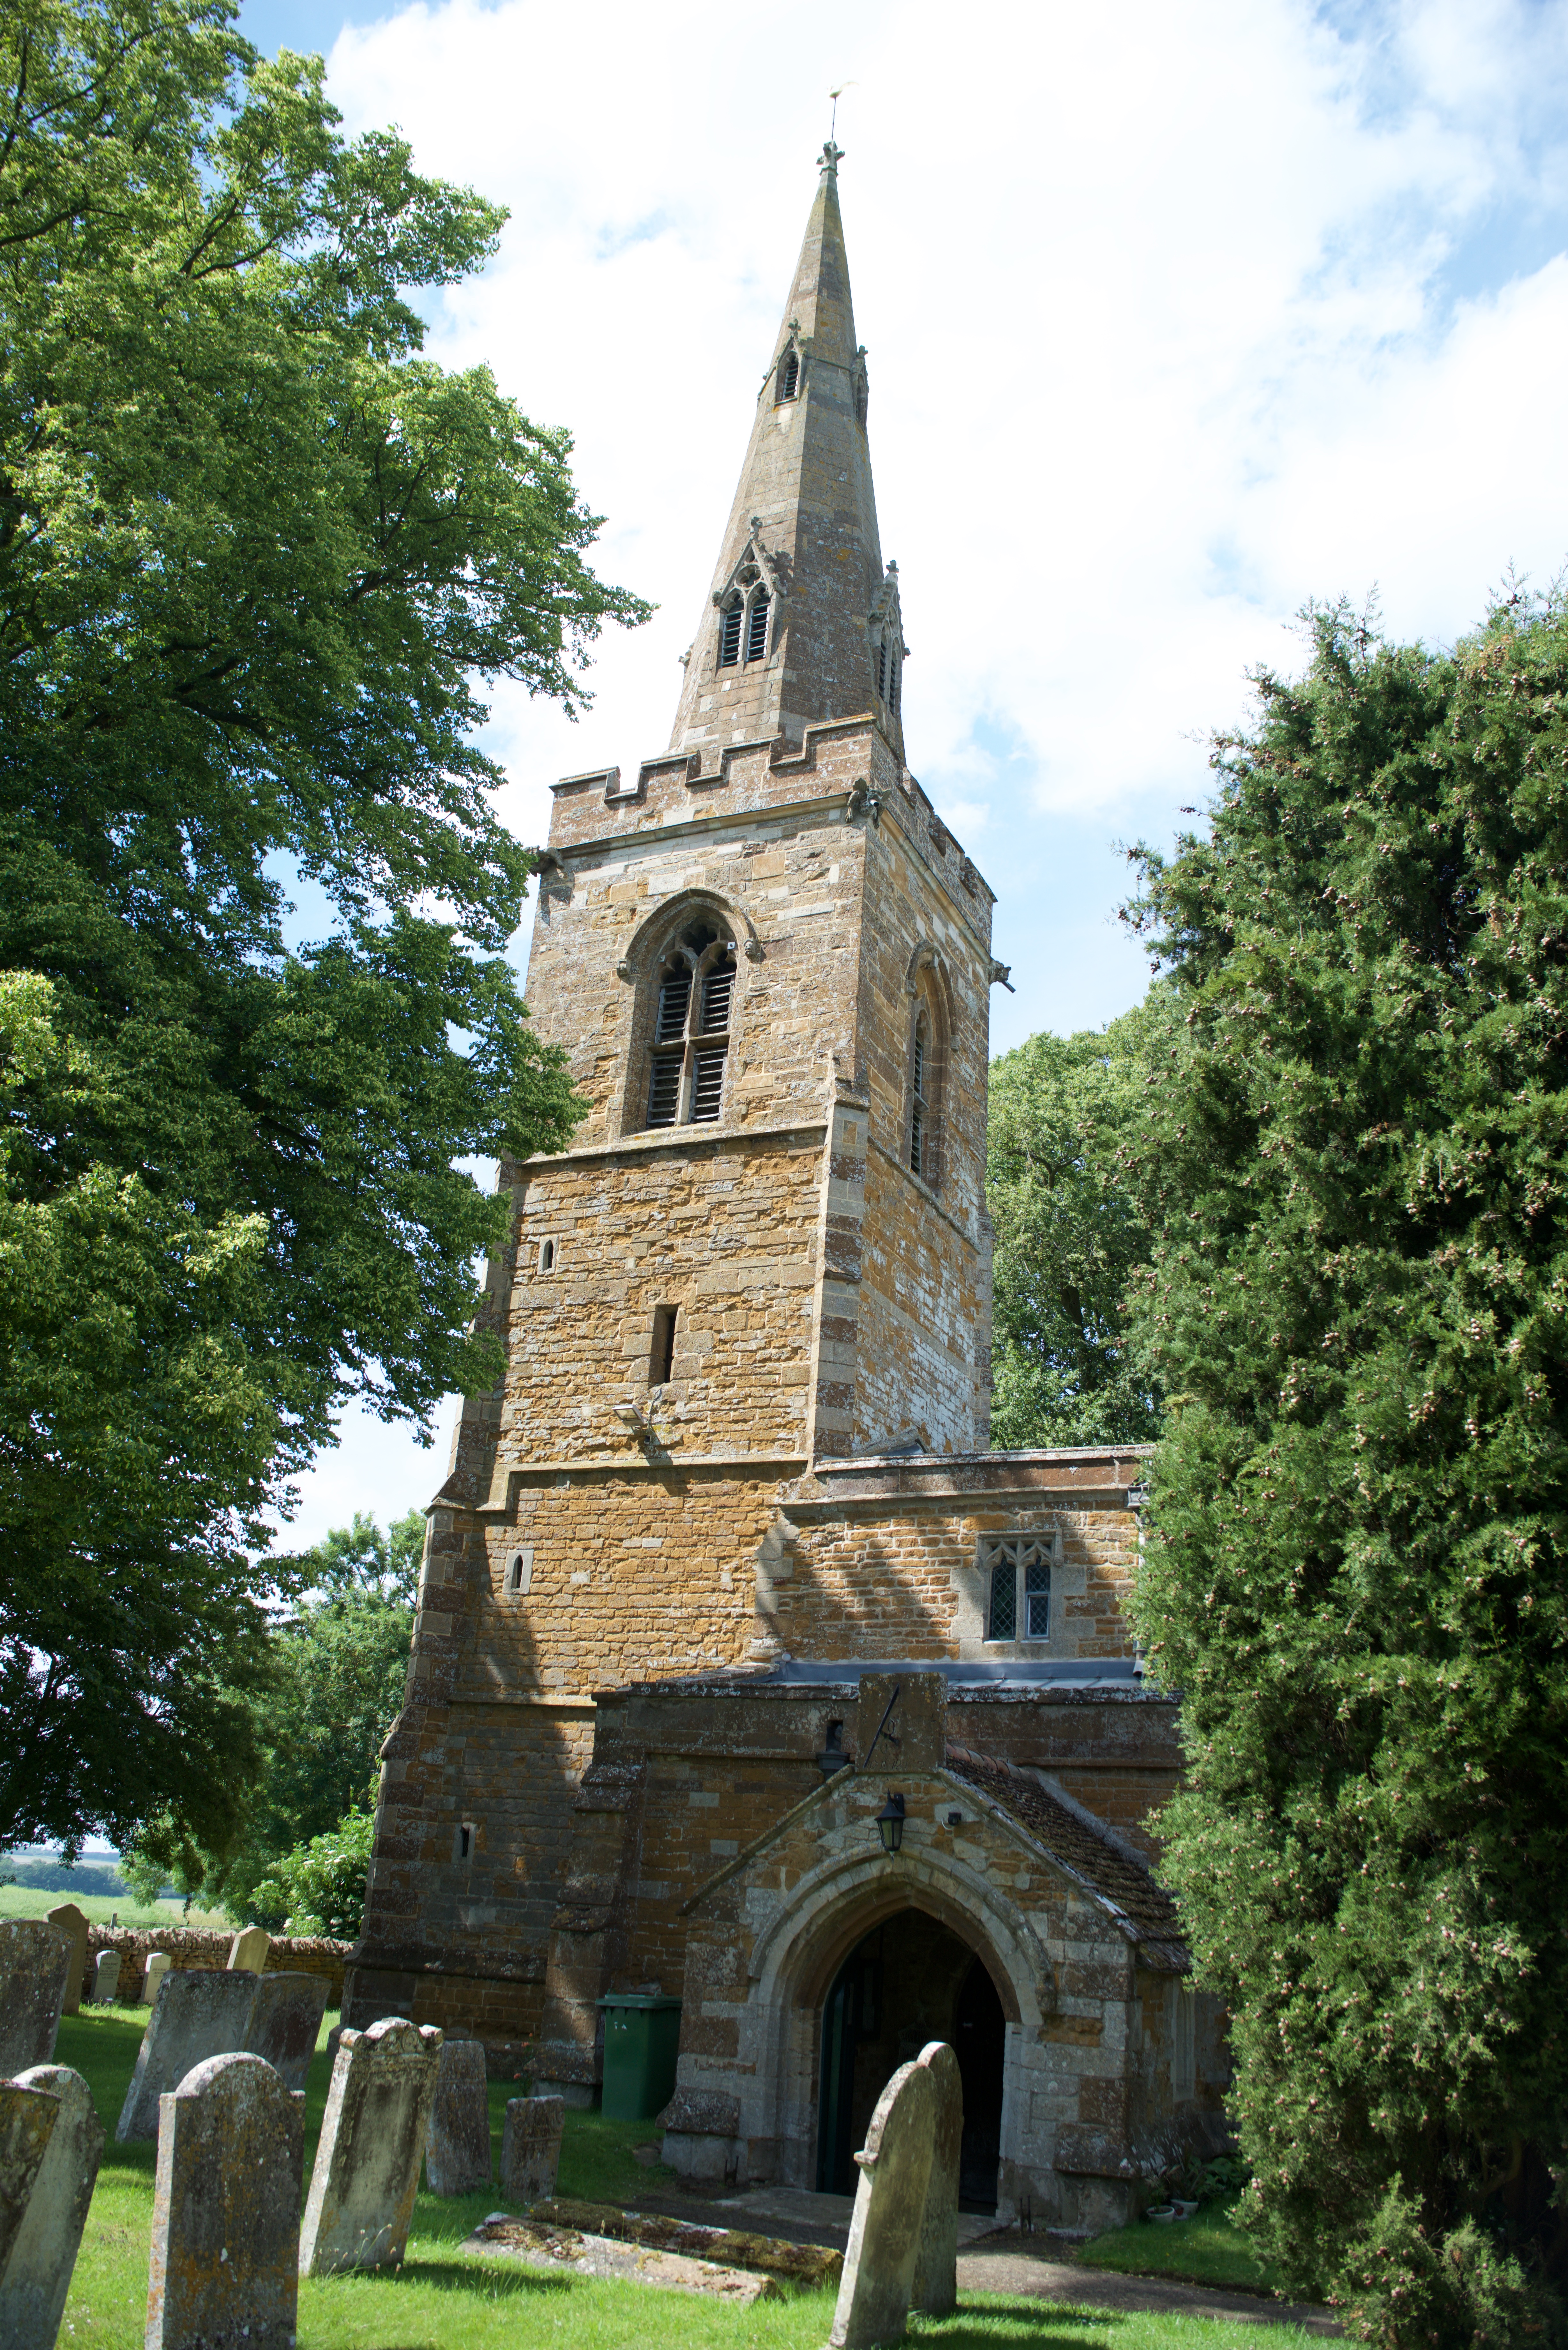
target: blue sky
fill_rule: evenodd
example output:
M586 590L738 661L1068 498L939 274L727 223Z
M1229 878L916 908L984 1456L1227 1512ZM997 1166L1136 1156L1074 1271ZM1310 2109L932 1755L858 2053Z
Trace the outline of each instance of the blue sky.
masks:
M1044 0L1001 0L981 17L924 0L794 0L784 42L773 17L699 0L603 0L590 14L524 0L324 9L252 0L240 21L257 45L321 48L349 130L399 122L424 169L477 184L513 213L494 263L432 310L430 354L449 366L488 365L530 414L574 431L579 482L605 522L599 567L659 605L649 627L601 646L594 710L576 725L504 688L494 698L490 737L509 775L504 811L523 838L543 837L552 777L663 744L812 192L829 86L841 85L842 190L859 335L870 348L871 431L884 552L898 558L910 644L904 707L910 764L997 891L996 947L1018 989L993 998L993 1044L1104 1022L1140 996L1147 968L1115 916L1129 879L1120 842L1168 839L1207 789L1206 735L1246 715L1248 668L1297 660L1296 614L1307 598L1376 598L1392 634L1446 642L1477 621L1510 564L1544 586L1568 549L1568 440L1557 419L1568 346L1568 5L1474 0L1313 8L1281 0L1127 0L1113 14ZM354 1425L306 1485L299 1531L423 1500L441 1472L405 1439Z

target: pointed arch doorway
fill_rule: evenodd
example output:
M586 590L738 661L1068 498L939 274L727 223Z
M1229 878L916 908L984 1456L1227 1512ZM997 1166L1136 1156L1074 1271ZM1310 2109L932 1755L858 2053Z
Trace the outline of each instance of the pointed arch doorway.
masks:
M964 2091L964 2132L961 2172L961 2205L984 2212L996 2209L1005 2049L1005 2011L985 1963L950 1925L913 1906L885 1918L862 1937L843 1960L830 1982L821 2016L816 2181L819 2191L853 2194L857 2176L852 2156L862 2144L877 2098L892 2073L932 2039L947 2040L958 2054Z

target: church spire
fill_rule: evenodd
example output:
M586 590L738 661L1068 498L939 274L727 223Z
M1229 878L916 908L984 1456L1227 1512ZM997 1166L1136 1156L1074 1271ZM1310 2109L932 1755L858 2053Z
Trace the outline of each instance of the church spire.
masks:
M774 352L758 394L755 420L708 601L690 653L670 747L701 752L705 764L726 744L782 735L798 744L808 724L871 712L901 759L900 674L904 655L895 566L882 566L867 430L867 384L865 350L857 342L836 179L841 151L830 137L819 160L819 182Z

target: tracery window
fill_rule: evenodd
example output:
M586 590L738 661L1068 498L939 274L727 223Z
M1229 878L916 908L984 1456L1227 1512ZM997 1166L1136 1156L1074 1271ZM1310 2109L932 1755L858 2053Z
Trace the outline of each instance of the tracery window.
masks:
M982 1567L988 1570L987 1639L994 1641L1043 1640L1050 1637L1051 1538L1026 1535L989 1540L982 1545Z
M733 939L709 921L689 925L670 948L658 970L645 1127L655 1128L716 1120L721 1115L736 975L736 951Z

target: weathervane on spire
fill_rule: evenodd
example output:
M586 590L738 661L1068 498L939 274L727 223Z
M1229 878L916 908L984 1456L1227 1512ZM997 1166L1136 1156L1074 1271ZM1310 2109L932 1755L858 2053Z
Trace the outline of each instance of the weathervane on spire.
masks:
M836 105L839 96L854 83L845 83L828 93L832 105L829 139L826 143L819 160L820 167L829 176L836 178L836 165L846 151L838 147L836 141Z

